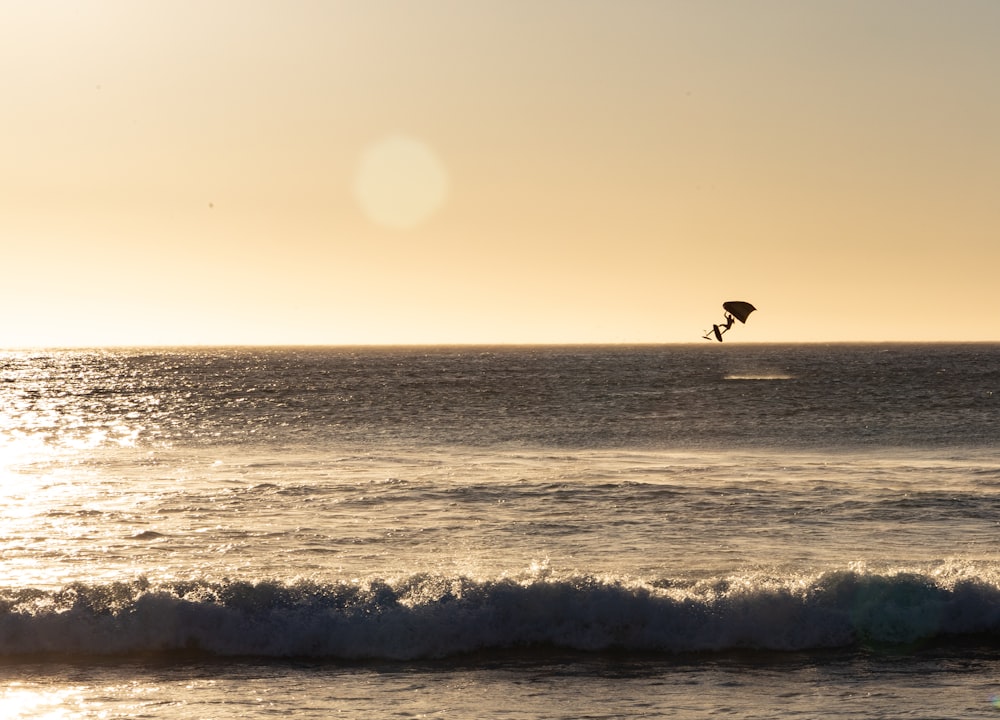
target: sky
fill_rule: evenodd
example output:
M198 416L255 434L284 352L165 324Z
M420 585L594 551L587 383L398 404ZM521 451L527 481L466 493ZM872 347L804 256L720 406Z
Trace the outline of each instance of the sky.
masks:
M993 0L211 0L0 0L0 347L276 344L700 343L728 300L749 300L758 311L727 335L727 342L999 341L1000 262L1000 3Z

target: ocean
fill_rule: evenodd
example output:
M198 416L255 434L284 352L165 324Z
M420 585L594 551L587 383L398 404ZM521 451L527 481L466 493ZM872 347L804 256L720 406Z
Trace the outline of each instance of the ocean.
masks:
M546 347L260 348L21 351L0 353L0 718L525 718L873 718L973 718L1000 713L1000 344L697 345Z

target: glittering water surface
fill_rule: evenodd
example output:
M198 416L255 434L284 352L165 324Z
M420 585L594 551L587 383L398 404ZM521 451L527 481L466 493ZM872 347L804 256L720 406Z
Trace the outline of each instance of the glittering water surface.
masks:
M0 356L0 716L18 718L331 716L421 715L531 717L701 717L732 711L747 717L933 715L967 717L992 712L1000 605L1000 455L1000 347L988 345L612 347L608 348L254 349L9 353Z

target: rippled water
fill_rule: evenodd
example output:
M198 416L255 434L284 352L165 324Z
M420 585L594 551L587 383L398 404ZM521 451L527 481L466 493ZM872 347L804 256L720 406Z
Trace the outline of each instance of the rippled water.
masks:
M593 717L825 714L854 717L914 712L989 714L1000 616L1000 455L1000 346L713 346L625 348L227 349L9 353L0 356L0 647L3 717L252 717L274 711L303 717L413 715Z

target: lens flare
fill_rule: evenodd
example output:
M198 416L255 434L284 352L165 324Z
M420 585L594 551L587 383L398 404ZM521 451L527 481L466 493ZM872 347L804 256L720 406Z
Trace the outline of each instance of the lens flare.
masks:
M426 221L445 204L449 191L449 179L445 167L431 148L422 141L400 135L393 135L373 144L364 151L355 180L355 192L362 209L371 221L383 227L399 230L413 229Z

